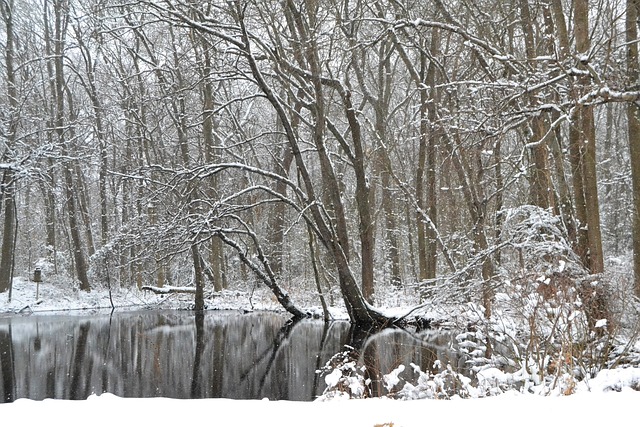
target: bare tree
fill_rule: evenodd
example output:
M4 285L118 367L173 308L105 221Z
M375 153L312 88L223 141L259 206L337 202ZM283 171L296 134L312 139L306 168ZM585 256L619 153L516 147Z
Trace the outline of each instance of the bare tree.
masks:
M601 273L604 267L603 260L596 172L596 140L593 106L579 104L574 107L572 118L569 147L573 176L574 194L579 233L578 246L578 252L592 273ZM589 32L589 8L588 1L582 0L574 0L574 32L576 43L576 49L582 69L586 70L590 60L589 55L591 47ZM579 99L588 89L591 77L588 73L582 73L577 79L576 88L578 92L575 96Z
M58 143L61 149L61 155L65 158L69 158L71 141L69 140L70 130L65 122L65 92L67 88L64 69L64 52L67 28L69 21L69 4L67 0L55 0L53 4L54 24L53 42L55 89L53 96L55 100L55 115L54 124ZM91 290L87 272L88 268L82 244L77 197L73 173L74 165L70 164L65 167L63 172L65 187L64 193L66 200L70 234L72 243L71 248L76 271L81 290L86 291Z
M2 238L2 246L0 256L0 293L11 289L14 269L17 226L17 220L15 186L16 172L10 163L14 158L14 154L18 121L18 94L16 84L14 57L14 35L13 22L14 4L12 0L3 0L0 5L0 9L6 30L5 61L7 85L8 111L7 120L4 124L3 137L6 141L4 145L0 160L5 166L1 168L2 178L0 185L0 211L4 210L4 216Z

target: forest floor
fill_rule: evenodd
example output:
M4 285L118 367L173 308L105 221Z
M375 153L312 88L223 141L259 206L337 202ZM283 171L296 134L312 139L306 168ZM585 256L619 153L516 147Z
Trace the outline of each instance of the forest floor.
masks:
M117 287L110 289L104 286L97 286L89 292L83 292L64 281L47 280L39 284L18 276L14 281L10 302L8 293L0 294L0 313L18 313L25 314L63 311L67 314L84 313L88 311L118 309L190 309L193 305L194 295L181 293L159 294L146 290L140 290L136 287L125 288ZM250 311L257 310L284 311L271 296L270 292L262 286L255 289L239 290L231 290L207 295L206 305L208 309L221 310L229 309ZM340 315L340 311L336 311L336 315Z

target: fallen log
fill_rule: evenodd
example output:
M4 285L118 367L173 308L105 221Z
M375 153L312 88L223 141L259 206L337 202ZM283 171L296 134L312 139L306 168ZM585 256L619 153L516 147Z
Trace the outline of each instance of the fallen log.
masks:
M195 294L197 288L193 287L178 287L168 286L162 287L148 286L144 286L140 289L144 291L149 291L153 292L157 294L171 294L176 293L191 294Z

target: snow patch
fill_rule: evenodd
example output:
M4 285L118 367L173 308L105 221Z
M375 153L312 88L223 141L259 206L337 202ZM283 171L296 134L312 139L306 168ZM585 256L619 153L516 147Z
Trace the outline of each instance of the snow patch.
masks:
M325 382L327 386L327 387L332 388L336 387L338 384L342 376L342 373L340 369L336 368L333 371L325 377Z

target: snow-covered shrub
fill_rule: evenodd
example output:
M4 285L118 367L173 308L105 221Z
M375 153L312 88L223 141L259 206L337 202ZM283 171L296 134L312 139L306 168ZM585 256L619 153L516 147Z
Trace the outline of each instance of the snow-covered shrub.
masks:
M532 393L544 395L569 395L581 390L618 391L628 388L636 390L640 390L640 368L629 367L615 370L603 369L595 376L578 379L576 374L561 370L555 375L543 375L539 377L535 362L528 367L514 363L499 355L482 366L478 366L471 378L457 371L449 364L445 366L437 359L433 366L433 370L423 371L420 366L410 362L410 370L401 364L387 374L381 376L387 398L407 400L432 399L437 400L448 400L454 398L479 398L500 395L509 392ZM348 349L333 356L318 373L325 375L324 379L327 386L324 392L318 399L322 401L336 399L357 399L373 397L371 382L366 377L366 367L358 362L360 356L352 347ZM474 339L474 333L462 333L457 338L460 343L471 343ZM481 350L483 345L470 345L466 347Z
M324 375L326 387L322 395L319 400L328 400L336 398L351 398L356 399L365 398L370 396L369 386L371 381L365 378L366 367L359 362L358 353L351 346L345 346L348 348L344 351L336 354L316 373Z
M468 352L478 371L501 364L509 367L514 383L523 389L546 388L564 388L565 392L570 392L573 378L580 379L600 369L600 361L607 359L611 326L608 313L606 289L601 277L589 275L566 238L562 221L548 211L535 206L521 206L504 212L504 225L501 235L502 245L500 271L500 284L496 290L493 315L489 322L478 314L476 327L459 340L465 343L483 343L485 351L481 356L471 345L461 345L462 350Z
M460 318L465 321L459 325L462 332L457 336L458 348L468 356L469 364L479 377L474 381L475 393L485 395L509 388L532 392L549 393L551 389L571 394L576 381L593 375L606 366L611 348L613 324L609 309L609 289L602 276L589 274L569 243L561 219L548 211L535 206L521 206L503 212L504 222L499 241L494 248L497 274L492 283L493 298L491 315L488 320L483 306L472 302L467 303ZM487 376L496 369L506 374L502 376Z
M516 270L551 275L559 266L562 272L571 276L577 276L585 274L584 268L565 236L564 227L560 218L539 207L530 205L525 205L503 211L504 220L501 235L501 241L507 244L507 249L502 251L502 266L512 273Z
M410 400L423 399L429 399L448 400L455 396L464 398L473 397L479 397L477 389L473 387L471 379L457 372L449 365L439 372L423 372L419 366L411 363L411 367L418 376L418 381L414 384L405 382L401 390L400 390L392 396L402 399ZM435 369L439 368L439 363L436 363Z
M434 366L435 372L423 372L419 366L412 363L411 367L417 378L414 385L402 378L402 374L406 369L405 365L400 365L387 374L382 375L382 381L387 397L392 398L411 400L420 399L440 399L447 400L455 396L466 398L491 395L491 392L479 391L477 387L471 386L473 380L457 372L449 365L439 371L441 367L438 361ZM358 353L352 348L347 346L347 350L334 355L317 373L323 375L326 387L323 393L318 399L322 401L342 398L351 399L359 399L373 397L371 380L366 375L367 367L360 363Z
M402 364L389 374L384 376L385 384L390 393L387 396L406 400L427 399L448 400L455 397L462 398L475 398L499 395L514 388L515 381L513 375L496 368L487 368L477 373L475 379L470 378L461 373L454 370L449 363L444 368L438 360L433 371L424 372L418 365L411 363L411 368L417 376L417 380L410 382L402 380L399 375L406 369ZM398 384L404 384L398 391L393 391Z

